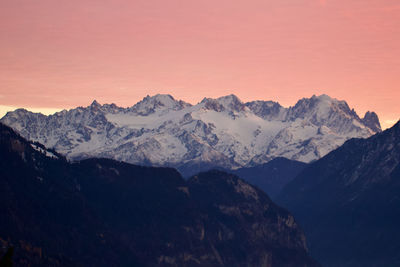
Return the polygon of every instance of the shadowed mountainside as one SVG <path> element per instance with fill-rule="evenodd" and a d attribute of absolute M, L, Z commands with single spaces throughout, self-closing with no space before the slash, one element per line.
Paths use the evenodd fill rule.
<path fill-rule="evenodd" d="M 0 215 L 0 247 L 15 247 L 14 261 L 19 266 L 319 266 L 307 253 L 304 235 L 291 214 L 273 203 L 266 194 L 233 175 L 217 171 L 212 171 L 195 175 L 186 182 L 175 169 L 142 167 L 106 159 L 90 159 L 71 164 L 60 155 L 40 145 L 28 142 L 8 127 L 0 124 Z"/>
<path fill-rule="evenodd" d="M 284 158 L 275 158 L 267 163 L 247 168 L 241 168 L 236 170 L 228 171 L 238 176 L 243 179 L 249 183 L 258 187 L 265 192 L 273 199 L 279 194 L 283 187 L 295 178 L 308 164 Z"/>
<path fill-rule="evenodd" d="M 400 266 L 400 260 L 400 121 L 391 128 L 366 139 L 352 139 L 348 141 L 341 147 L 307 167 L 291 182 L 284 189 L 277 199 L 278 203 L 288 208 L 294 215 L 304 229 L 307 236 L 311 254 L 325 266 Z"/>

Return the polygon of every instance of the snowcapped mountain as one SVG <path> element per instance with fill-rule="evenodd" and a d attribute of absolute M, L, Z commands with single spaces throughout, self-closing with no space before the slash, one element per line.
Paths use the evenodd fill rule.
<path fill-rule="evenodd" d="M 38 141 L 72 159 L 80 159 L 90 157 L 104 157 L 139 164 L 162 166 L 172 166 L 182 170 L 192 170 L 215 166 L 232 169 L 264 163 L 276 157 L 283 157 L 304 162 L 308 162 L 318 159 L 344 143 L 347 139 L 355 137 L 368 137 L 381 130 L 378 117 L 372 112 L 368 112 L 362 120 L 345 102 L 334 99 L 326 95 L 300 99 L 295 106 L 286 108 L 275 102 L 269 101 L 256 101 L 244 103 L 233 94 L 215 99 L 205 98 L 199 103 L 195 105 L 176 100 L 171 95 L 157 95 L 146 97 L 132 107 L 122 108 L 112 104 L 101 105 L 95 101 L 89 106 L 66 110 L 47 116 L 22 109 L 7 113 L 0 121 L 15 129 L 24 137 L 30 140 Z"/>

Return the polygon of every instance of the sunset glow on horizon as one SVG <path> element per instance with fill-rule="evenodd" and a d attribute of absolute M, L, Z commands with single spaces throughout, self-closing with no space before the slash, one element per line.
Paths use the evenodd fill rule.
<path fill-rule="evenodd" d="M 367 110 L 375 111 L 380 118 L 383 128 L 389 127 L 400 118 L 400 3 L 396 0 L 335 0 L 229 1 L 129 0 L 48 1 L 7 0 L 0 2 L 0 113 L 15 106 L 50 111 L 88 105 L 95 99 L 102 103 L 115 103 L 120 106 L 131 106 L 147 95 L 170 94 L 176 98 L 195 104 L 205 97 L 217 97 L 235 93 L 242 101 L 259 100 L 274 100 L 285 106 L 294 105 L 298 99 L 323 94 L 345 101 L 362 117 Z"/>

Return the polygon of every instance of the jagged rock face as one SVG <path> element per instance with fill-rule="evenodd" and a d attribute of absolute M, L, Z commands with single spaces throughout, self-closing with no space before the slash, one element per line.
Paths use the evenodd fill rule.
<path fill-rule="evenodd" d="M 366 139 L 353 139 L 348 141 L 341 147 L 305 168 L 295 179 L 286 186 L 276 200 L 291 211 L 299 221 L 306 233 L 311 253 L 318 260 L 326 266 L 398 266 L 400 261 L 400 232 L 398 228 L 400 220 L 400 121 L 392 128 Z"/>
<path fill-rule="evenodd" d="M 278 119 L 284 120 L 287 112 L 287 110 L 278 103 L 277 102 L 269 101 L 254 101 L 246 103 L 246 106 L 256 115 L 267 120 Z"/>
<path fill-rule="evenodd" d="M 0 240 L 1 249 L 12 245 L 16 247 L 14 259 L 17 266 L 266 266 L 319 266 L 316 262 L 308 256 L 304 235 L 292 216 L 285 210 L 277 206 L 261 191 L 235 176 L 223 172 L 213 171 L 199 174 L 185 181 L 175 169 L 166 168 L 142 167 L 106 159 L 89 159 L 72 164 L 67 162 L 62 156 L 38 144 L 29 143 L 7 127 L 0 123 Z"/>
<path fill-rule="evenodd" d="M 365 125 L 371 129 L 377 132 L 379 132 L 381 128 L 381 127 L 377 114 L 374 112 L 367 111 L 363 119 L 362 120 Z"/>
<path fill-rule="evenodd" d="M 158 110 L 180 110 L 186 107 L 192 106 L 188 103 L 183 102 L 185 101 L 176 101 L 172 96 L 168 95 L 158 95 L 154 97 L 147 96 L 141 101 L 136 104 L 132 107 L 129 110 L 134 113 L 141 116 L 146 116 L 155 112 Z"/>
<path fill-rule="evenodd" d="M 181 170 L 188 170 L 195 166 L 199 170 L 212 166 L 233 169 L 261 164 L 277 157 L 285 157 L 296 161 L 308 162 L 318 159 L 345 142 L 348 138 L 359 137 L 367 137 L 381 130 L 374 115 L 369 115 L 363 120 L 343 101 L 339 101 L 325 95 L 302 99 L 293 107 L 285 108 L 271 101 L 256 101 L 243 103 L 234 95 L 213 99 L 206 98 L 198 104 L 193 106 L 182 101 L 178 101 L 169 95 L 157 95 L 152 97 L 148 96 L 132 107 L 124 109 L 113 105 L 101 105 L 96 102 L 85 108 L 80 107 L 48 116 L 33 113 L 23 110 L 18 110 L 8 113 L 1 121 L 16 130 L 29 140 L 38 141 L 64 154 L 71 159 L 80 159 L 92 156 L 105 157 L 128 162 L 160 166 L 170 166 L 177 167 Z"/>
<path fill-rule="evenodd" d="M 211 217 L 209 221 L 204 224 L 206 234 L 213 245 L 224 251 L 232 251 L 232 246 L 239 244 L 244 247 L 252 247 L 251 251 L 236 250 L 237 256 L 248 260 L 240 262 L 236 259 L 232 259 L 221 257 L 221 262 L 225 262 L 229 266 L 291 266 L 302 265 L 310 266 L 317 264 L 306 259 L 303 250 L 306 246 L 305 238 L 299 230 L 294 218 L 286 211 L 273 204 L 264 192 L 248 184 L 236 176 L 218 171 L 209 171 L 191 177 L 188 181 L 188 189 L 193 200 L 200 203 L 198 210 L 206 217 Z M 214 221 L 213 216 L 221 221 Z M 287 248 L 283 254 L 282 248 Z M 270 251 L 277 251 L 275 255 Z M 253 246 L 257 243 L 261 246 Z"/>

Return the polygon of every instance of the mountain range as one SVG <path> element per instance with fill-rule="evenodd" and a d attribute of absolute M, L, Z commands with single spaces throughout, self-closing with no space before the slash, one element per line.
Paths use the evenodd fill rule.
<path fill-rule="evenodd" d="M 367 139 L 350 139 L 344 145 L 306 167 L 300 174 L 287 184 L 279 195 L 275 198 L 277 202 L 290 210 L 303 228 L 307 237 L 311 255 L 326 266 L 400 266 L 400 121 L 392 127 Z"/>
<path fill-rule="evenodd" d="M 14 245 L 18 263 L 32 262 L 37 265 L 105 266 L 110 264 L 152 266 L 319 266 L 309 255 L 328 267 L 383 266 L 400 266 L 400 236 L 400 121 L 391 128 L 382 132 L 377 115 L 368 111 L 362 119 L 346 103 L 324 95 L 301 99 L 293 107 L 285 108 L 272 101 L 242 102 L 234 95 L 213 99 L 206 98 L 195 106 L 176 99 L 169 95 L 157 95 L 143 100 L 129 108 L 120 108 L 113 104 L 101 105 L 95 101 L 90 105 L 46 116 L 21 109 L 9 113 L 0 120 L 14 129 L 0 123 L 0 214 L 6 214 L 0 218 L 0 248 Z M 261 189 L 271 195 L 276 202 L 289 210 L 278 207 Z M 125 162 L 164 167 L 139 167 Z M 212 167 L 219 170 L 196 173 Z"/>
<path fill-rule="evenodd" d="M 0 255 L 4 248 L 14 246 L 14 261 L 17 266 L 266 266 L 319 266 L 307 253 L 305 236 L 290 213 L 274 204 L 264 192 L 248 184 L 236 176 L 219 171 L 211 171 L 198 174 L 185 181 L 175 169 L 167 168 L 143 167 L 108 159 L 91 159 L 70 163 L 60 154 L 37 143 L 27 141 L 10 128 L 0 123 Z"/>
<path fill-rule="evenodd" d="M 112 104 L 101 105 L 95 100 L 90 106 L 61 111 L 49 116 L 20 109 L 7 113 L 0 121 L 13 128 L 28 140 L 37 141 L 73 160 L 78 160 L 91 157 L 103 157 L 143 165 L 176 167 L 184 176 L 190 176 L 197 172 L 215 167 L 234 169 L 257 166 L 278 157 L 304 162 L 311 162 L 320 158 L 341 145 L 350 138 L 365 138 L 381 131 L 379 120 L 375 112 L 367 112 L 362 119 L 345 102 L 324 95 L 301 99 L 294 106 L 286 108 L 274 101 L 255 101 L 244 103 L 233 94 L 215 99 L 205 98 L 199 103 L 194 105 L 175 99 L 169 95 L 146 96 L 142 101 L 128 108 L 122 108 Z"/>

